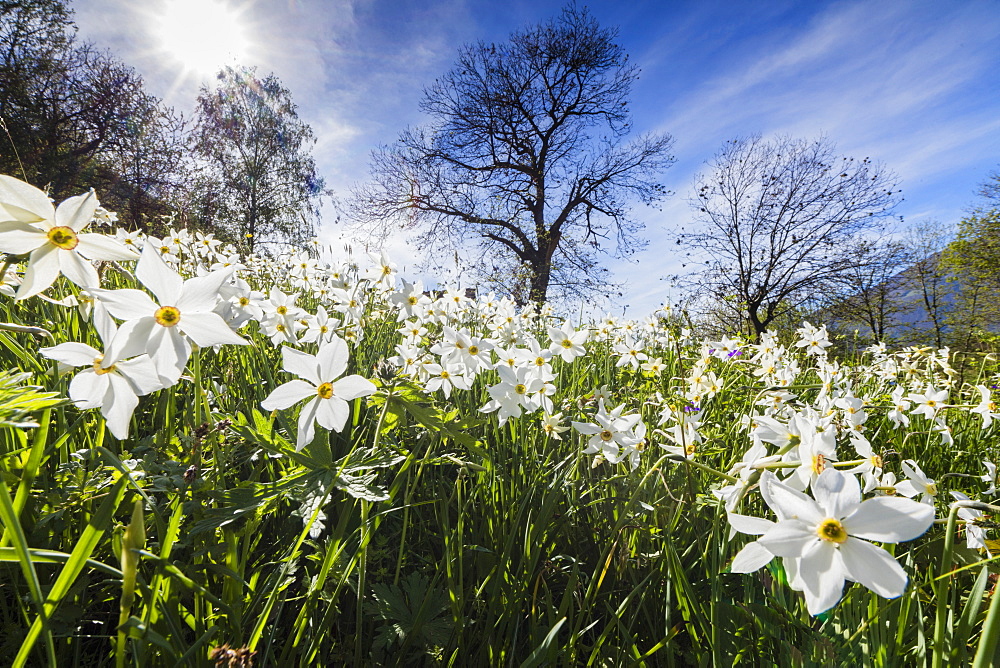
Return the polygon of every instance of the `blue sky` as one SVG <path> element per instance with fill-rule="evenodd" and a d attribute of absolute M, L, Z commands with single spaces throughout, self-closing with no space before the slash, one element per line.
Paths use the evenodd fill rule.
<path fill-rule="evenodd" d="M 615 311 L 638 317 L 650 312 L 668 298 L 666 276 L 681 270 L 675 232 L 692 218 L 688 201 L 694 176 L 728 139 L 756 132 L 811 138 L 826 135 L 844 155 L 879 160 L 899 176 L 904 200 L 897 210 L 907 224 L 931 220 L 953 226 L 976 201 L 975 190 L 991 171 L 1000 168 L 1000 2 L 847 1 L 843 2 L 692 2 L 620 1 L 584 2 L 602 25 L 619 27 L 621 44 L 642 71 L 632 93 L 635 132 L 670 132 L 677 162 L 663 174 L 663 183 L 675 193 L 659 210 L 638 207 L 633 214 L 647 225 L 648 248 L 628 262 L 614 262 L 615 279 L 626 283 L 624 298 L 614 300 Z M 392 142 L 403 128 L 424 122 L 417 108 L 423 87 L 450 69 L 460 45 L 477 41 L 503 41 L 512 31 L 557 15 L 564 3 L 548 1 L 374 0 L 230 0 L 254 46 L 248 63 L 281 77 L 319 138 L 314 154 L 321 172 L 339 195 L 367 177 L 368 154 L 377 144 Z M 155 47 L 154 30 L 160 1 L 76 0 L 73 5 L 81 37 L 111 50 L 145 76 L 149 90 L 184 112 L 193 109 L 199 81 L 193 76 L 181 77 L 177 63 Z M 338 244 L 343 237 L 331 206 L 325 210 L 323 237 Z M 413 249 L 402 244 L 390 250 L 408 270 L 416 260 Z"/>

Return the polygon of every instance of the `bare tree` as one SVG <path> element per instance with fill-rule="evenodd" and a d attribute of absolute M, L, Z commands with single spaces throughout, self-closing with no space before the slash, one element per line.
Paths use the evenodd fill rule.
<path fill-rule="evenodd" d="M 988 176 L 987 180 L 980 184 L 980 188 L 977 193 L 990 201 L 994 204 L 1000 204 L 1000 171 L 994 171 Z"/>
<path fill-rule="evenodd" d="M 857 248 L 862 255 L 845 276 L 846 293 L 833 299 L 825 311 L 842 324 L 867 328 L 873 341 L 884 341 L 890 333 L 900 325 L 906 314 L 914 310 L 915 305 L 901 298 L 906 288 L 906 280 L 901 273 L 914 262 L 913 251 L 904 243 L 898 241 L 863 243 Z"/>
<path fill-rule="evenodd" d="M 953 237 L 953 232 L 935 221 L 924 221 L 913 226 L 907 233 L 906 243 L 914 259 L 913 263 L 904 273 L 905 286 L 910 290 L 902 298 L 917 305 L 919 309 L 910 325 L 910 337 L 915 340 L 928 340 L 939 348 L 944 346 L 949 336 L 949 326 L 954 310 L 954 290 L 950 280 L 952 272 L 942 258 L 942 253 Z"/>
<path fill-rule="evenodd" d="M 607 250 L 626 256 L 641 246 L 641 224 L 628 216 L 632 202 L 654 203 L 668 194 L 654 178 L 674 160 L 668 154 L 673 141 L 668 135 L 643 136 L 627 143 L 624 138 L 630 131 L 629 95 L 638 71 L 615 41 L 617 31 L 600 27 L 585 9 L 569 6 L 558 18 L 513 34 L 506 43 L 468 45 L 461 50 L 455 68 L 426 89 L 420 108 L 433 119 L 428 127 L 403 131 L 398 142 L 373 152 L 371 183 L 355 191 L 350 215 L 381 238 L 401 229 L 417 231 L 416 240 L 430 256 L 448 257 L 459 249 L 481 251 L 482 281 L 539 303 L 550 296 L 550 289 L 564 294 L 579 294 L 605 285 L 598 254 Z"/>
<path fill-rule="evenodd" d="M 681 235 L 681 240 L 706 256 L 706 268 L 696 279 L 715 299 L 735 310 L 750 332 L 759 336 L 776 317 L 808 304 L 821 305 L 833 294 L 843 294 L 858 266 L 869 262 L 872 255 L 862 249 L 882 234 L 884 223 L 899 200 L 896 177 L 869 159 L 837 157 L 834 144 L 824 138 L 812 141 L 780 137 L 768 141 L 756 135 L 728 142 L 709 164 L 709 171 L 697 176 L 692 203 L 702 230 Z"/>

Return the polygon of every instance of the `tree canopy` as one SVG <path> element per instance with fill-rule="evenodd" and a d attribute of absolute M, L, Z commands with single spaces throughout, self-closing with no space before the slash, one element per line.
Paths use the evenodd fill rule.
<path fill-rule="evenodd" d="M 216 88 L 203 87 L 198 99 L 197 153 L 203 160 L 204 176 L 197 203 L 200 216 L 231 227 L 234 237 L 245 240 L 244 247 L 252 253 L 263 243 L 303 243 L 313 236 L 321 199 L 326 193 L 323 179 L 318 175 L 311 152 L 315 139 L 310 126 L 300 119 L 290 93 L 273 74 L 260 79 L 252 68 L 226 68 L 219 73 Z"/>

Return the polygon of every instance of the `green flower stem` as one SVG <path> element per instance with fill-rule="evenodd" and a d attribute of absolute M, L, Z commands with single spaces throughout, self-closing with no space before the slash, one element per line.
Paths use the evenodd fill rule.
<path fill-rule="evenodd" d="M 948 604 L 952 574 L 951 569 L 953 558 L 954 543 L 957 527 L 957 514 L 960 509 L 966 508 L 995 513 L 1000 512 L 1000 506 L 974 501 L 957 501 L 951 504 L 946 526 L 939 575 L 934 584 L 935 595 L 937 599 L 932 668 L 945 668 L 945 646 L 950 628 L 947 622 Z M 994 620 L 994 624 L 1000 625 L 1000 621 Z M 990 613 L 994 613 L 992 603 Z M 996 643 L 996 637 L 990 641 Z M 977 651 L 977 661 L 980 656 Z"/>
<path fill-rule="evenodd" d="M 732 476 L 700 463 L 691 458 L 685 457 L 673 457 L 668 455 L 666 456 L 667 460 L 686 464 L 692 467 L 724 479 L 730 482 L 738 482 L 739 478 Z"/>

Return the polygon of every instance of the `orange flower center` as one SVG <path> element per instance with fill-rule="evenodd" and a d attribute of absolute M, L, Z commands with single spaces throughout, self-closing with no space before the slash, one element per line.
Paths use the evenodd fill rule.
<path fill-rule="evenodd" d="M 116 369 L 116 365 L 111 365 L 105 368 L 101 366 L 103 360 L 103 356 L 99 355 L 94 359 L 93 366 L 94 371 L 98 375 L 103 375 L 112 372 Z"/>
<path fill-rule="evenodd" d="M 840 544 L 845 542 L 848 538 L 848 534 L 839 521 L 833 518 L 829 518 L 820 523 L 816 530 L 817 535 L 823 540 Z"/>
<path fill-rule="evenodd" d="M 154 317 L 157 323 L 165 327 L 173 327 L 179 323 L 181 314 L 179 310 L 173 306 L 162 306 L 154 313 Z"/>
<path fill-rule="evenodd" d="M 77 235 L 70 227 L 64 226 L 57 226 L 50 229 L 47 233 L 48 240 L 58 248 L 66 250 L 72 250 L 76 248 L 79 242 Z"/>

